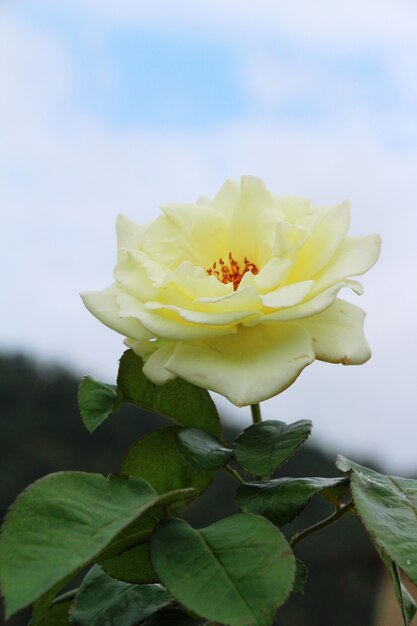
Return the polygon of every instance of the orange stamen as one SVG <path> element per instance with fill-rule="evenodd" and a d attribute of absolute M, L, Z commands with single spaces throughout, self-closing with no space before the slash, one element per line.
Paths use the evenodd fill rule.
<path fill-rule="evenodd" d="M 217 262 L 214 262 L 211 268 L 207 269 L 208 275 L 213 275 L 221 282 L 224 284 L 233 283 L 233 288 L 235 292 L 238 288 L 240 283 L 244 275 L 248 272 L 250 272 L 255 275 L 259 273 L 259 270 L 255 263 L 250 262 L 245 256 L 243 269 L 240 269 L 239 263 L 234 259 L 230 251 L 228 257 L 230 262 L 226 264 L 221 257 L 218 262 L 220 269 L 217 268 Z"/>

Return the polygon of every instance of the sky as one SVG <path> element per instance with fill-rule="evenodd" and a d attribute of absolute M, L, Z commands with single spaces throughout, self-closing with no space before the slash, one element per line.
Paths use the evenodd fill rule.
<path fill-rule="evenodd" d="M 97 322 L 82 305 L 78 292 L 110 285 L 116 256 L 114 222 L 119 211 L 140 223 L 156 218 L 161 204 L 193 201 L 201 195 L 213 196 L 226 178 L 248 174 L 260 176 L 271 190 L 284 195 L 304 195 L 317 204 L 336 204 L 347 198 L 352 202 L 352 235 L 380 232 L 384 246 L 379 263 L 364 277 L 365 293 L 361 298 L 341 294 L 367 310 L 366 333 L 373 350 L 372 360 L 358 368 L 316 363 L 306 369 L 291 388 L 263 405 L 264 417 L 285 420 L 312 418 L 316 443 L 356 459 L 366 457 L 384 464 L 391 471 L 404 472 L 416 470 L 417 411 L 415 398 L 417 341 L 417 5 L 410 0 L 352 1 L 347 5 L 327 0 L 259 0 L 255 3 L 243 0 L 178 1 L 95 0 L 0 0 L 0 198 L 2 245 L 0 249 L 4 298 L 1 314 L 0 350 L 23 350 L 44 360 L 64 363 L 81 375 L 88 373 L 111 382 L 116 376 L 118 359 L 123 350 L 122 338 Z M 249 424 L 249 410 L 232 407 L 216 396 L 222 412 Z"/>

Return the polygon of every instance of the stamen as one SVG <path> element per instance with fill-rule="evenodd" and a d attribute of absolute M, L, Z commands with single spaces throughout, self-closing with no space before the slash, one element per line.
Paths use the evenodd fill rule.
<path fill-rule="evenodd" d="M 231 251 L 229 253 L 228 257 L 229 261 L 227 265 L 221 257 L 218 262 L 220 268 L 217 267 L 217 262 L 213 263 L 212 267 L 206 270 L 209 276 L 214 275 L 218 280 L 224 284 L 232 282 L 234 291 L 238 289 L 240 283 L 244 275 L 248 272 L 250 272 L 255 275 L 259 273 L 259 270 L 255 263 L 250 262 L 245 256 L 244 261 L 244 267 L 241 269 L 238 262 L 233 258 Z"/>

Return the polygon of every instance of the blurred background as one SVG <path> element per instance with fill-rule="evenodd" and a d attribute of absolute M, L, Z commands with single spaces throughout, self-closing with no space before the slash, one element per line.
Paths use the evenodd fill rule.
<path fill-rule="evenodd" d="M 2 299 L 0 334 L 2 369 L 0 405 L 0 500 L 3 510 L 27 483 L 50 470 L 76 468 L 107 472 L 110 458 L 115 470 L 123 450 L 148 422 L 125 414 L 91 439 L 81 428 L 74 397 L 77 380 L 86 372 L 112 383 L 115 377 L 123 339 L 97 322 L 83 307 L 78 292 L 111 284 L 116 252 L 114 222 L 119 211 L 140 223 L 154 219 L 162 202 L 191 202 L 202 194 L 213 196 L 225 178 L 250 174 L 260 176 L 275 193 L 305 195 L 317 204 L 337 203 L 348 197 L 352 203 L 352 235 L 382 233 L 383 257 L 364 279 L 365 295 L 352 300 L 368 312 L 366 331 L 374 356 L 365 366 L 348 368 L 317 363 L 305 370 L 295 385 L 263 406 L 264 417 L 284 420 L 313 419 L 315 449 L 308 450 L 303 469 L 291 466 L 291 472 L 335 474 L 330 462 L 338 452 L 393 473 L 417 476 L 415 399 L 417 338 L 417 185 L 417 5 L 410 0 L 353 0 L 346 6 L 326 0 L 250 1 L 132 0 L 0 0 L 0 176 Z M 312 604 L 316 586 L 312 572 L 309 590 L 280 621 L 281 626 L 349 625 L 397 626 L 379 599 L 387 597 L 376 558 L 358 529 L 312 541 L 310 545 L 326 594 Z M 341 562 L 357 531 L 357 566 L 347 570 L 355 616 L 348 612 L 342 587 L 329 591 L 338 582 L 329 563 Z M 232 431 L 250 421 L 249 410 L 232 408 L 215 398 Z M 320 613 L 331 599 L 327 614 Z"/>

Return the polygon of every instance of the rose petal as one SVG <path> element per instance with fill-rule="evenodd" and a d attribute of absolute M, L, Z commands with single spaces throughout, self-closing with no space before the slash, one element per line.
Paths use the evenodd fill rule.
<path fill-rule="evenodd" d="M 156 311 L 163 310 L 176 312 L 184 321 L 199 325 L 204 324 L 210 326 L 214 325 L 219 326 L 223 326 L 231 324 L 235 324 L 257 315 L 258 311 L 254 310 L 222 311 L 216 312 L 206 311 L 202 311 L 187 309 L 172 305 L 164 304 L 157 302 L 149 302 L 145 304 L 146 310 Z"/>
<path fill-rule="evenodd" d="M 285 221 L 278 222 L 275 226 L 275 237 L 272 249 L 272 254 L 279 256 L 287 256 L 291 261 L 292 266 L 297 260 L 297 255 L 298 251 L 305 243 L 308 239 L 317 221 L 317 216 L 313 215 L 309 215 L 304 218 L 295 224 Z"/>
<path fill-rule="evenodd" d="M 104 324 L 119 333 L 137 340 L 147 339 L 153 336 L 138 322 L 138 320 L 121 317 L 119 308 L 117 304 L 117 296 L 121 293 L 116 285 L 113 285 L 101 291 L 96 291 L 84 292 L 80 294 L 84 304 L 91 313 Z"/>
<path fill-rule="evenodd" d="M 283 213 L 276 204 L 275 200 L 262 181 L 256 177 L 244 176 L 241 180 L 239 199 L 230 216 L 230 225 L 229 240 L 230 250 L 235 258 L 240 261 L 245 258 L 261 267 L 265 265 L 270 256 L 275 237 L 274 226 L 278 220 L 283 219 Z"/>
<path fill-rule="evenodd" d="M 148 378 L 157 384 L 164 384 L 176 376 L 164 368 L 164 364 L 171 355 L 175 347 L 175 342 L 160 340 L 136 341 L 131 339 L 127 339 L 123 342 L 145 361 L 143 371 Z"/>
<path fill-rule="evenodd" d="M 238 311 L 244 308 L 250 308 L 255 311 L 259 311 L 261 307 L 261 300 L 256 289 L 252 286 L 248 286 L 243 288 L 239 287 L 237 291 L 232 290 L 228 293 L 219 297 L 207 298 L 198 298 L 195 302 L 195 304 L 202 308 L 198 310 L 211 311 Z"/>
<path fill-rule="evenodd" d="M 164 309 L 157 311 L 152 311 L 146 308 L 142 302 L 125 293 L 117 295 L 117 303 L 120 308 L 120 317 L 135 318 L 152 334 L 149 336 L 172 340 L 190 340 L 216 336 L 221 336 L 236 333 L 237 329 L 233 325 L 229 326 L 220 326 L 200 324 L 193 324 L 184 322 L 176 312 Z M 130 336 L 134 336 L 127 333 Z"/>
<path fill-rule="evenodd" d="M 167 219 L 174 227 L 189 243 L 193 251 L 193 257 L 188 259 L 196 265 L 201 265 L 206 269 L 210 268 L 215 261 L 218 261 L 220 257 L 227 255 L 229 251 L 228 230 L 228 224 L 226 218 L 218 211 L 210 207 L 202 205 L 188 205 L 184 204 L 176 205 L 172 204 L 170 205 L 164 205 L 162 209 Z M 183 260 L 187 258 L 183 256 Z"/>
<path fill-rule="evenodd" d="M 192 244 L 182 232 L 164 215 L 159 217 L 146 228 L 143 234 L 141 248 L 148 256 L 168 269 L 173 270 L 182 262 L 186 259 L 198 264 L 195 251 Z"/>
<path fill-rule="evenodd" d="M 332 305 L 320 314 L 298 321 L 311 335 L 317 359 L 333 363 L 354 364 L 361 364 L 367 361 L 371 355 L 371 351 L 365 338 L 363 329 L 365 312 L 357 306 L 342 300 L 337 299 Z"/>
<path fill-rule="evenodd" d="M 232 283 L 226 284 L 222 283 L 213 275 L 210 276 L 203 267 L 194 265 L 188 261 L 184 261 L 173 272 L 167 273 L 164 279 L 161 283 L 161 286 L 170 288 L 170 292 L 178 291 L 191 301 L 204 297 L 215 298 L 220 297 L 234 292 Z"/>
<path fill-rule="evenodd" d="M 333 303 L 339 291 L 343 288 L 350 288 L 360 295 L 362 292 L 362 286 L 356 281 L 345 281 L 333 285 L 321 293 L 297 305 L 290 307 L 281 309 L 269 314 L 266 314 L 258 319 L 250 320 L 244 324 L 247 326 L 252 326 L 259 323 L 270 322 L 299 320 L 319 313 L 323 311 Z"/>
<path fill-rule="evenodd" d="M 126 338 L 123 343 L 130 348 L 144 360 L 145 360 L 158 349 L 158 345 L 160 345 L 162 340 L 158 340 L 155 338 L 144 340 L 138 341 L 130 338 Z"/>
<path fill-rule="evenodd" d="M 218 192 L 212 201 L 211 204 L 212 207 L 226 214 L 227 214 L 233 211 L 238 201 L 240 194 L 240 181 L 228 179 L 223 185 Z"/>
<path fill-rule="evenodd" d="M 273 396 L 287 388 L 307 365 L 314 360 L 311 337 L 307 331 L 297 324 L 287 323 L 285 324 L 261 325 L 251 329 L 240 326 L 237 335 L 201 341 L 179 342 L 173 354 L 165 365 L 167 369 L 181 377 L 201 387 L 215 391 L 225 396 L 238 407 L 257 403 Z"/>
<path fill-rule="evenodd" d="M 116 220 L 117 241 L 119 254 L 123 255 L 123 250 L 126 249 L 138 250 L 139 249 L 142 237 L 145 227 L 137 224 L 120 213 Z"/>
<path fill-rule="evenodd" d="M 239 286 L 239 290 L 247 286 L 252 286 L 260 293 L 271 290 L 279 284 L 287 273 L 291 266 L 291 262 L 289 258 L 283 257 L 272 257 L 260 270 L 258 274 L 252 274 L 251 272 L 247 272 L 243 277 Z"/>
<path fill-rule="evenodd" d="M 262 297 L 262 301 L 265 306 L 271 308 L 275 308 L 290 307 L 298 304 L 304 300 L 308 295 L 315 283 L 313 280 L 307 280 L 281 287 L 273 291 L 268 293 Z"/>
<path fill-rule="evenodd" d="M 143 373 L 152 381 L 157 384 L 164 384 L 177 376 L 165 368 L 164 365 L 172 355 L 176 345 L 175 342 L 157 342 L 163 344 L 147 358 L 143 367 Z"/>
<path fill-rule="evenodd" d="M 350 206 L 349 202 L 345 202 L 332 209 L 323 216 L 318 219 L 310 235 L 303 246 L 298 252 L 297 260 L 289 277 L 288 282 L 296 282 L 314 277 L 332 258 L 341 243 L 345 237 L 349 226 L 350 214 L 349 210 Z"/>
<path fill-rule="evenodd" d="M 142 253 L 138 252 L 127 251 L 125 257 L 119 261 L 114 270 L 114 277 L 119 287 L 142 300 L 155 299 L 161 290 L 155 286 L 162 278 L 165 274 L 158 270 L 158 265 L 149 260 L 147 256 Z"/>
<path fill-rule="evenodd" d="M 291 222 L 296 222 L 310 214 L 310 200 L 300 196 L 282 196 L 275 194 L 273 194 L 274 199 L 283 212 L 285 218 Z"/>
<path fill-rule="evenodd" d="M 380 254 L 381 240 L 380 235 L 372 235 L 364 237 L 348 237 L 344 240 L 334 256 L 326 267 L 325 266 L 316 278 L 317 282 L 316 288 L 320 290 L 349 276 L 355 276 L 360 275 L 368 271 L 376 262 Z"/>

